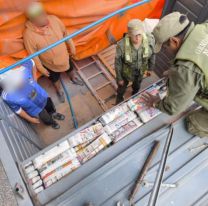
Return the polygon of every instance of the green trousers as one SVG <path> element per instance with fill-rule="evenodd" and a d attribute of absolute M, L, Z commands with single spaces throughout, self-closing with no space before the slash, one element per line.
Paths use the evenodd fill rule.
<path fill-rule="evenodd" d="M 208 137 L 208 111 L 203 108 L 202 108 L 200 109 L 199 109 L 190 113 L 187 117 L 186 120 L 187 124 L 187 128 L 190 133 L 197 136 L 202 137 Z"/>
<path fill-rule="evenodd" d="M 124 95 L 128 86 L 129 82 L 126 78 L 123 77 L 124 83 L 124 84 L 125 85 L 121 86 L 118 85 L 117 91 L 116 104 L 118 104 L 122 102 L 123 100 L 124 102 Z M 132 83 L 132 95 L 134 95 L 139 92 L 141 85 L 141 81 L 142 83 L 143 76 L 135 76 L 135 77 Z"/>

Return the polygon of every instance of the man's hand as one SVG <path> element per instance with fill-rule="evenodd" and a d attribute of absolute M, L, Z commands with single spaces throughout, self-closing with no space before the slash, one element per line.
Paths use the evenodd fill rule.
<path fill-rule="evenodd" d="M 125 85 L 124 84 L 124 80 L 120 80 L 119 82 L 118 80 L 118 85 L 121 86 Z"/>
<path fill-rule="evenodd" d="M 30 121 L 31 123 L 38 124 L 40 123 L 40 120 L 37 118 L 31 118 Z"/>
<path fill-rule="evenodd" d="M 50 75 L 49 71 L 47 69 L 43 69 L 42 71 L 41 69 L 41 72 L 44 76 L 49 77 Z"/>
<path fill-rule="evenodd" d="M 149 77 L 152 76 L 153 72 L 151 71 L 146 71 L 144 74 L 145 77 Z"/>
<path fill-rule="evenodd" d="M 164 76 L 162 77 L 168 77 L 169 75 L 169 70 L 165 70 L 167 71 L 164 71 L 162 75 Z"/>
<path fill-rule="evenodd" d="M 150 107 L 154 107 L 154 105 L 160 101 L 160 97 L 159 96 L 155 96 L 147 92 L 143 94 L 142 93 L 142 98 L 147 106 Z"/>
<path fill-rule="evenodd" d="M 75 56 L 76 54 L 76 48 L 72 39 L 71 39 L 68 41 L 70 49 L 70 54 L 71 52 L 72 56 Z"/>

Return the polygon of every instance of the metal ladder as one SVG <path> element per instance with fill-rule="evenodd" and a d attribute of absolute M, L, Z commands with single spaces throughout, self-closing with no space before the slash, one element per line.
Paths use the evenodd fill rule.
<path fill-rule="evenodd" d="M 109 109 L 107 105 L 108 101 L 110 100 L 116 96 L 116 92 L 117 86 L 115 81 L 113 77 L 107 72 L 105 68 L 98 59 L 97 57 L 93 56 L 90 57 L 83 60 L 78 61 L 74 61 L 73 59 L 73 63 L 78 73 L 89 89 L 93 95 L 98 101 L 104 111 L 108 110 Z M 113 88 L 112 89 L 112 93 L 107 96 L 102 94 L 101 90 L 105 91 L 103 90 L 109 91 L 109 87 Z M 100 85 L 99 82 L 93 84 L 93 80 L 95 83 L 95 78 L 98 78 L 102 76 L 103 81 Z M 93 67 L 95 68 L 90 71 L 92 72 L 87 72 L 90 68 L 94 68 Z"/>

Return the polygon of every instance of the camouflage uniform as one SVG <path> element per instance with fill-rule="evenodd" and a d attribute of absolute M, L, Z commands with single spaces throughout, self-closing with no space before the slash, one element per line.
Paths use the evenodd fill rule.
<path fill-rule="evenodd" d="M 169 72 L 168 89 L 168 93 L 166 97 L 155 105 L 158 109 L 170 115 L 177 114 L 185 110 L 189 106 L 190 106 L 193 100 L 203 107 L 198 110 L 192 112 L 186 119 L 186 123 L 188 131 L 193 134 L 202 137 L 208 137 L 208 66 L 208 23 L 201 24 L 196 26 L 192 23 L 183 41 L 183 43 L 176 56 L 174 63 Z M 201 47 L 201 54 L 199 51 Z"/>
<path fill-rule="evenodd" d="M 117 99 L 116 103 L 121 103 L 124 99 L 123 97 L 128 86 L 129 82 L 132 82 L 132 88 L 133 90 L 132 95 L 136 94 L 139 91 L 143 76 L 145 70 L 149 69 L 154 65 L 155 61 L 155 57 L 153 52 L 154 48 L 154 37 L 150 34 L 144 36 L 147 38 L 148 44 L 148 53 L 147 57 L 143 57 L 144 50 L 144 46 L 142 45 L 137 49 L 133 46 L 131 42 L 130 41 L 131 53 L 131 62 L 126 60 L 125 55 L 125 38 L 129 38 L 127 33 L 126 35 L 122 40 L 118 42 L 116 50 L 115 65 L 116 74 L 117 82 L 122 80 L 124 81 L 124 85 L 122 86 L 118 85 L 117 94 Z"/>

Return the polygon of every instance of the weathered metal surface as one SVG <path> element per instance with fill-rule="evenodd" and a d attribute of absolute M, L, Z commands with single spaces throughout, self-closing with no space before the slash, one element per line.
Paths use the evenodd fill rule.
<path fill-rule="evenodd" d="M 156 157 L 153 162 L 153 166 L 149 170 L 144 181 L 153 182 L 156 176 L 160 159 L 161 157 L 163 146 L 167 137 L 168 128 L 165 128 L 149 136 L 138 141 L 126 150 L 107 162 L 102 162 L 102 166 L 86 176 L 82 175 L 82 180 L 68 188 L 66 192 L 47 205 L 81 206 L 86 202 L 91 202 L 98 206 L 112 206 L 116 205 L 117 201 L 121 201 L 128 205 L 128 195 L 137 175 L 139 169 L 141 169 L 148 153 L 155 140 L 158 140 L 162 143 L 160 149 Z M 196 205 L 200 202 L 205 202 L 208 190 L 207 186 L 208 182 L 208 149 L 200 149 L 195 152 L 190 152 L 189 149 L 201 144 L 203 140 L 198 137 L 193 136 L 185 131 L 183 119 L 175 123 L 174 128 L 174 133 L 169 155 L 167 160 L 167 164 L 164 176 L 164 183 L 171 184 L 177 184 L 177 188 L 163 187 L 161 188 L 157 206 L 158 205 L 183 206 Z M 140 191 L 135 198 L 136 202 L 136 206 L 143 206 L 147 205 L 151 191 L 151 187 L 142 187 Z M 115 149 L 122 141 L 126 143 L 126 139 L 130 139 L 141 133 L 139 129 L 133 134 L 133 133 L 125 139 L 109 149 Z M 97 156 L 102 156 L 103 153 Z M 201 200 L 202 196 L 204 200 Z"/>
<path fill-rule="evenodd" d="M 42 145 L 37 135 L 30 125 L 25 121 L 20 118 L 10 110 L 8 106 L 4 103 L 2 99 L 0 97 L 0 129 L 4 136 L 3 136 L 9 147 L 11 153 L 13 157 L 16 161 L 22 161 L 28 158 L 38 152 L 42 147 Z"/>
<path fill-rule="evenodd" d="M 0 159 L 2 163 L 2 165 L 6 173 L 8 179 L 11 186 L 11 189 L 14 193 L 15 187 L 18 184 L 23 190 L 21 194 L 23 196 L 16 195 L 13 193 L 14 196 L 12 197 L 15 199 L 12 205 L 12 206 L 17 204 L 16 203 L 20 206 L 32 206 L 33 204 L 31 199 L 27 191 L 27 189 L 21 176 L 18 170 L 18 160 L 15 160 L 6 141 L 6 138 L 2 132 L 0 130 L 0 143 L 1 147 L 0 152 Z M 3 185 L 0 185 L 1 189 L 3 189 Z M 8 204 L 10 200 L 8 198 Z M 6 204 L 3 205 L 6 206 Z M 1 206 L 1 202 L 0 204 Z"/>

